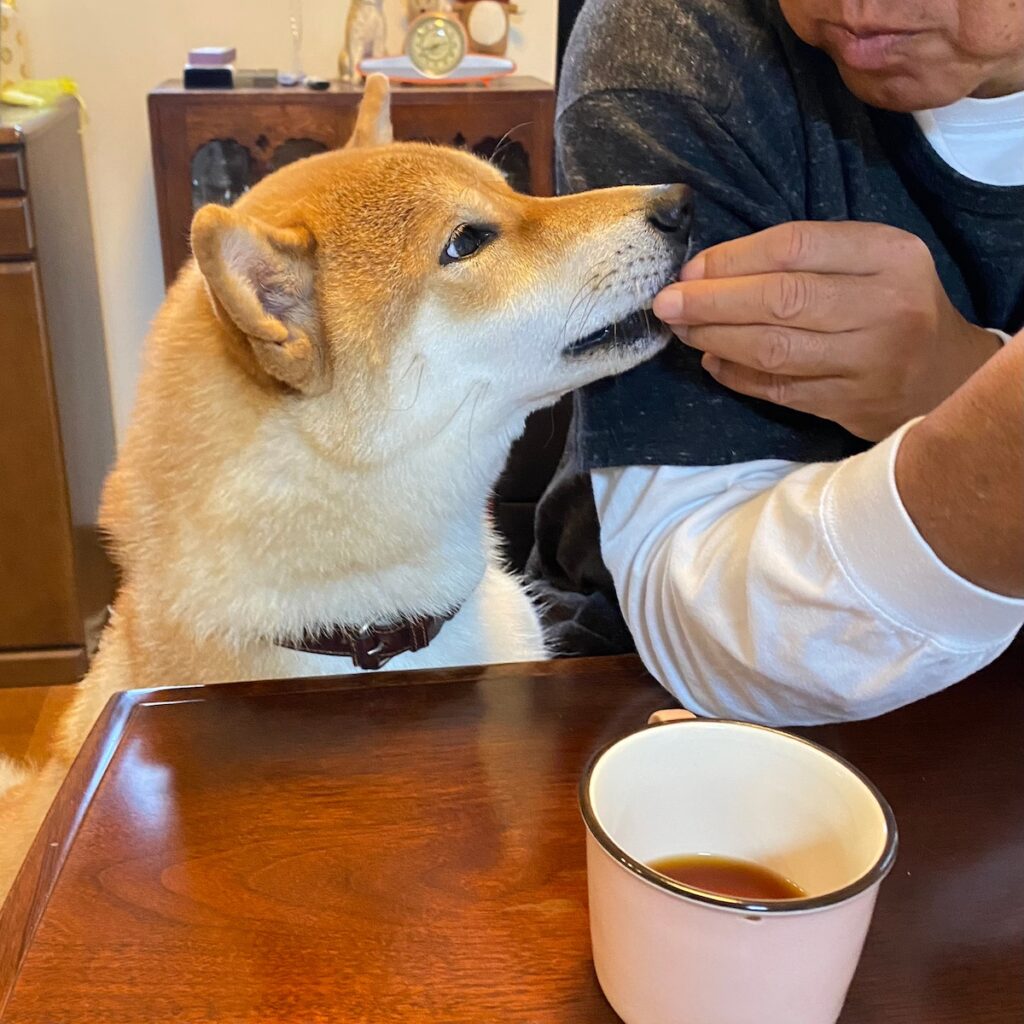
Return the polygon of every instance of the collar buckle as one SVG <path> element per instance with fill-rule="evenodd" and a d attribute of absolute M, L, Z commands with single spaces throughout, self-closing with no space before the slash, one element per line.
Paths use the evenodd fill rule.
<path fill-rule="evenodd" d="M 307 634 L 296 640 L 288 639 L 278 641 L 280 646 L 313 654 L 347 657 L 359 668 L 369 671 L 379 670 L 393 658 L 401 654 L 420 650 L 428 646 L 446 623 L 460 610 L 456 608 L 445 614 L 402 619 L 393 624 L 364 624 L 357 627 L 347 626 L 336 626 L 324 634 L 318 635 Z"/>

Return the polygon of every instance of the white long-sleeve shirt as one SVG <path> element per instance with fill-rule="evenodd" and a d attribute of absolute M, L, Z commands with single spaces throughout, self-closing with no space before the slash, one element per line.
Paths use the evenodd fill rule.
<path fill-rule="evenodd" d="M 985 591 L 952 572 L 934 554 L 903 508 L 895 483 L 894 462 L 906 426 L 875 448 L 842 462 L 805 465 L 772 459 L 717 467 L 632 467 L 592 471 L 591 476 L 601 529 L 601 549 L 639 653 L 649 670 L 686 706 L 699 713 L 781 724 L 804 724 L 873 716 L 947 687 L 996 658 L 1024 623 L 1024 602 Z M 936 152 L 960 173 L 996 185 L 1024 184 L 1024 92 L 995 100 L 969 100 L 915 116 Z"/>

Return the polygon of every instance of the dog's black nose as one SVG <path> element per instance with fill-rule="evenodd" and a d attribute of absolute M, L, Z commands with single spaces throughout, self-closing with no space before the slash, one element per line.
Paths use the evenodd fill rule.
<path fill-rule="evenodd" d="M 673 184 L 659 187 L 658 191 L 647 201 L 646 218 L 651 225 L 661 232 L 668 234 L 688 231 L 691 219 L 691 190 L 683 184 Z"/>

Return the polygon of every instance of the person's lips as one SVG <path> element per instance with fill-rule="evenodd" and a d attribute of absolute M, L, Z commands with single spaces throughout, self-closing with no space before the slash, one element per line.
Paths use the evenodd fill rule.
<path fill-rule="evenodd" d="M 919 33 L 915 31 L 884 29 L 853 29 L 838 25 L 827 25 L 824 31 L 831 51 L 836 59 L 850 68 L 863 71 L 880 70 L 900 61 L 905 55 L 909 44 Z"/>

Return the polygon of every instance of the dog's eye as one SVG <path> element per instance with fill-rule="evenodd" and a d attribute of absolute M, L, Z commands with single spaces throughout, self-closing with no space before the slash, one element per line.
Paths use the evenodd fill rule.
<path fill-rule="evenodd" d="M 496 231 L 489 228 L 467 224 L 461 224 L 452 232 L 440 257 L 439 263 L 443 266 L 467 258 L 475 253 L 496 236 Z"/>

